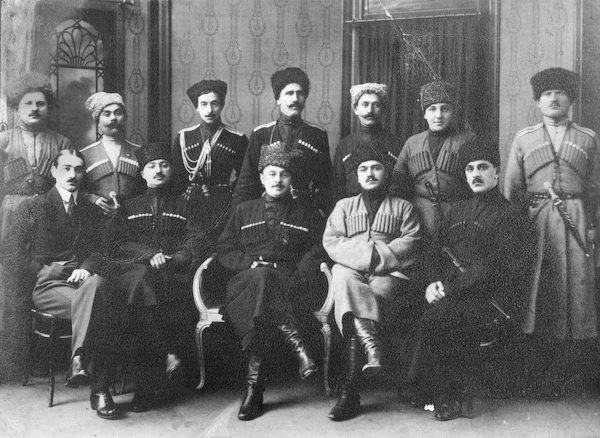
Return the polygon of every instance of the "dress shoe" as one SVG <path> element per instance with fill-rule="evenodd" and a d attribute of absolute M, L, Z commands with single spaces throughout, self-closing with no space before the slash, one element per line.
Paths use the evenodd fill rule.
<path fill-rule="evenodd" d="M 80 386 L 87 385 L 89 382 L 89 373 L 84 367 L 80 354 L 73 357 L 69 371 L 66 377 L 65 386 L 73 388 L 77 388 Z"/>
<path fill-rule="evenodd" d="M 166 365 L 166 375 L 169 380 L 174 376 L 180 375 L 182 372 L 182 366 L 181 359 L 177 355 L 173 354 L 167 354 Z"/>
<path fill-rule="evenodd" d="M 452 400 L 446 401 L 440 404 L 435 404 L 435 411 L 434 415 L 436 420 L 441 421 L 448 421 L 456 419 L 462 417 L 471 418 L 472 414 L 472 400 L 473 399 L 469 398 L 463 402 L 463 401 L 456 400 Z"/>
<path fill-rule="evenodd" d="M 135 392 L 131 404 L 131 408 L 132 412 L 139 413 L 145 412 L 154 408 L 157 404 L 157 399 L 155 395 L 150 393 L 141 393 Z"/>
<path fill-rule="evenodd" d="M 120 411 L 117 405 L 115 404 L 109 391 L 107 389 L 91 393 L 90 400 L 91 408 L 96 411 L 97 415 L 102 418 L 107 419 L 116 419 L 120 417 Z"/>

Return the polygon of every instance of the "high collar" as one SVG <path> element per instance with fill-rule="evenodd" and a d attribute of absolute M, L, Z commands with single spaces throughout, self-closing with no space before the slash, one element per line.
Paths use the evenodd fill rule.
<path fill-rule="evenodd" d="M 473 199 L 474 199 L 485 202 L 496 199 L 504 196 L 500 193 L 498 185 L 492 189 L 482 193 L 474 194 Z"/>
<path fill-rule="evenodd" d="M 111 136 L 103 133 L 102 137 L 102 141 L 107 144 L 116 144 L 121 145 L 123 141 L 123 138 L 119 136 Z"/>
<path fill-rule="evenodd" d="M 200 128 L 202 137 L 205 142 L 208 139 L 213 137 L 214 135 L 222 125 L 220 118 L 219 120 L 215 121 L 215 123 L 208 124 L 202 120 L 201 119 Z"/>
<path fill-rule="evenodd" d="M 544 125 L 548 126 L 559 127 L 567 127 L 569 123 L 569 120 L 568 115 L 564 117 L 559 119 L 550 118 L 552 117 L 543 116 L 543 121 Z"/>
<path fill-rule="evenodd" d="M 444 138 L 448 136 L 453 132 L 453 128 L 451 127 L 447 127 L 447 128 L 441 131 L 436 131 L 436 132 L 429 130 L 428 131 L 430 136 L 434 137 L 435 138 Z"/>
<path fill-rule="evenodd" d="M 290 192 L 285 195 L 281 197 L 276 198 L 269 195 L 265 192 L 263 196 L 263 200 L 264 199 L 266 203 L 285 203 L 290 202 L 292 198 Z"/>
<path fill-rule="evenodd" d="M 34 126 L 27 124 L 21 120 L 19 118 L 17 125 L 24 131 L 30 132 L 34 134 L 45 131 L 47 128 L 47 122 L 45 121 L 39 123 Z"/>
<path fill-rule="evenodd" d="M 386 195 L 386 190 L 385 185 L 383 185 L 378 188 L 374 190 L 368 190 L 361 189 L 361 194 L 364 199 L 370 201 L 370 202 L 382 200 Z"/>
<path fill-rule="evenodd" d="M 70 192 L 61 187 L 57 185 L 55 185 L 55 186 L 60 197 L 63 201 L 64 203 L 68 203 L 70 199 L 71 195 L 73 195 L 73 198 L 76 205 L 77 203 L 78 195 L 78 191 L 72 192 Z"/>
<path fill-rule="evenodd" d="M 145 194 L 150 197 L 162 197 L 168 195 L 170 191 L 170 185 L 165 186 L 167 187 L 153 188 L 147 187 Z"/>
<path fill-rule="evenodd" d="M 285 125 L 290 126 L 293 128 L 297 127 L 301 122 L 302 120 L 300 116 L 288 116 L 283 113 L 280 113 L 279 118 L 279 122 L 280 122 Z"/>
<path fill-rule="evenodd" d="M 365 126 L 360 123 L 359 124 L 358 132 L 362 134 L 376 134 L 382 131 L 382 125 L 379 121 L 373 125 L 369 126 Z"/>

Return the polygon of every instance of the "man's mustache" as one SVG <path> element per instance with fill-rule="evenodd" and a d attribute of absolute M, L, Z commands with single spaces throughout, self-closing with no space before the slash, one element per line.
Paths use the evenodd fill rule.
<path fill-rule="evenodd" d="M 40 114 L 41 114 L 39 110 L 34 110 L 29 114 L 30 118 L 32 116 L 40 116 Z"/>
<path fill-rule="evenodd" d="M 164 177 L 164 173 L 158 173 L 154 175 L 154 178 L 160 177 Z"/>
<path fill-rule="evenodd" d="M 379 181 L 378 179 L 372 176 L 368 176 L 366 180 L 368 182 L 374 181 L 373 182 Z"/>
<path fill-rule="evenodd" d="M 484 182 L 482 178 L 478 177 L 474 177 L 476 178 L 473 178 L 472 183 L 482 183 Z"/>

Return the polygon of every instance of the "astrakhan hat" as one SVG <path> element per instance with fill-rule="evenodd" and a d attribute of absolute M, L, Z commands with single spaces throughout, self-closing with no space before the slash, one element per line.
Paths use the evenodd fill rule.
<path fill-rule="evenodd" d="M 279 99 L 280 93 L 288 84 L 295 83 L 299 84 L 307 97 L 309 93 L 310 83 L 308 77 L 304 71 L 296 67 L 289 67 L 285 69 L 277 71 L 270 77 L 275 99 Z"/>
<path fill-rule="evenodd" d="M 55 97 L 48 77 L 42 74 L 35 72 L 29 72 L 8 82 L 5 95 L 6 95 L 8 105 L 13 108 L 17 108 L 23 96 L 28 93 L 38 91 L 43 93 L 49 106 L 53 105 L 55 102 Z"/>
<path fill-rule="evenodd" d="M 116 104 L 121 106 L 125 111 L 125 105 L 122 97 L 119 93 L 115 93 L 97 92 L 92 95 L 86 100 L 85 105 L 86 109 L 91 112 L 93 119 L 97 122 L 100 114 L 104 108 L 112 104 Z"/>
<path fill-rule="evenodd" d="M 571 101 L 576 100 L 579 81 L 579 77 L 575 72 L 558 67 L 553 67 L 541 71 L 532 76 L 530 81 L 533 91 L 534 98 L 537 102 L 540 98 L 542 93 L 549 90 L 564 90 Z"/>
<path fill-rule="evenodd" d="M 421 109 L 425 111 L 430 105 L 440 103 L 446 103 L 457 107 L 457 90 L 455 86 L 447 82 L 439 80 L 437 80 L 422 86 L 420 92 Z"/>
<path fill-rule="evenodd" d="M 468 164 L 475 161 L 485 160 L 491 163 L 496 167 L 500 167 L 500 159 L 498 142 L 489 136 L 476 136 L 466 142 L 459 150 L 459 160 L 462 172 Z"/>
<path fill-rule="evenodd" d="M 195 108 L 198 104 L 198 97 L 202 95 L 210 92 L 214 92 L 218 95 L 221 102 L 224 103 L 227 92 L 227 85 L 224 81 L 218 80 L 203 80 L 187 88 L 187 94 Z"/>
<path fill-rule="evenodd" d="M 135 154 L 141 169 L 143 169 L 147 163 L 156 160 L 162 159 L 171 162 L 171 149 L 168 144 L 159 142 L 147 144 L 135 151 Z"/>
<path fill-rule="evenodd" d="M 375 83 L 364 83 L 355 85 L 350 88 L 351 100 L 352 107 L 356 107 L 361 97 L 365 94 L 377 94 L 384 105 L 387 101 L 387 85 L 383 84 Z"/>

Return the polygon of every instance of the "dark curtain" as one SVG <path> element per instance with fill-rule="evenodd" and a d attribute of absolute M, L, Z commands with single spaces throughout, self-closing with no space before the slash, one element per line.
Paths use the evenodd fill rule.
<path fill-rule="evenodd" d="M 434 79 L 429 68 L 417 54 L 419 50 L 435 74 L 460 88 L 460 111 L 462 122 L 479 132 L 490 128 L 489 112 L 486 108 L 490 101 L 487 91 L 486 65 L 487 36 L 481 33 L 487 30 L 480 15 L 463 17 L 417 19 L 358 23 L 358 83 L 373 82 L 385 83 L 389 86 L 390 109 L 386 123 L 390 130 L 405 140 L 412 135 L 427 129 L 420 106 L 419 97 L 420 87 Z M 402 32 L 408 36 L 402 39 Z M 412 46 L 405 41 L 413 42 Z"/>

